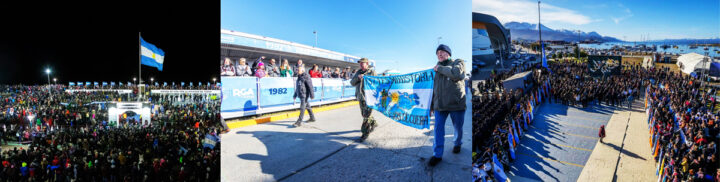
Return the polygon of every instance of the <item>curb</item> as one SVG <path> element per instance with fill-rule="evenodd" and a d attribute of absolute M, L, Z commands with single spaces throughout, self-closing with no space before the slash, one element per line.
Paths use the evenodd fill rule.
<path fill-rule="evenodd" d="M 229 129 L 233 129 L 265 123 L 282 120 L 294 117 L 298 117 L 300 113 L 296 110 L 280 112 L 259 118 L 242 120 L 229 122 L 226 123 Z M 346 101 L 341 103 L 325 105 L 313 108 L 314 113 L 337 109 L 358 104 L 358 101 Z"/>

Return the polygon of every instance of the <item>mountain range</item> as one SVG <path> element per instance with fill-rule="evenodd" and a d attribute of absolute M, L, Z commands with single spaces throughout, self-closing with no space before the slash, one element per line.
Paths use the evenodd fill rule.
<path fill-rule="evenodd" d="M 576 41 L 584 41 L 607 42 L 620 42 L 621 40 L 613 37 L 607 36 L 603 36 L 598 33 L 594 31 L 590 32 L 585 32 L 578 30 L 567 30 L 563 29 L 555 30 L 540 24 L 540 28 L 542 31 L 542 36 L 543 40 L 551 40 L 558 41 L 560 40 L 569 42 Z M 524 22 L 506 22 L 503 26 L 511 31 L 511 38 L 515 40 L 523 40 L 538 41 L 538 25 Z"/>

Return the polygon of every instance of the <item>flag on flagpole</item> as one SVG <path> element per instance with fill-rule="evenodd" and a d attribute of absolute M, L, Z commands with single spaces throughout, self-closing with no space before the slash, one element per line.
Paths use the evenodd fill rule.
<path fill-rule="evenodd" d="M 518 133 L 517 128 L 515 125 L 515 124 L 514 120 L 511 120 L 511 124 L 514 136 L 513 138 L 514 138 L 513 144 L 514 148 L 519 142 L 519 137 Z"/>
<path fill-rule="evenodd" d="M 156 46 L 145 41 L 140 36 L 141 46 L 141 64 L 148 66 L 155 67 L 160 71 L 162 72 L 165 53 L 162 49 L 156 47 Z"/>
<path fill-rule="evenodd" d="M 511 158 L 514 160 L 515 159 L 515 155 L 514 146 L 512 141 L 514 141 L 513 137 L 512 132 L 508 132 L 508 142 L 510 146 L 509 149 Z"/>
<path fill-rule="evenodd" d="M 492 159 L 493 157 L 493 172 L 495 177 L 499 182 L 503 182 L 507 181 L 507 176 L 504 172 L 503 166 L 499 161 L 496 154 L 493 154 Z"/>

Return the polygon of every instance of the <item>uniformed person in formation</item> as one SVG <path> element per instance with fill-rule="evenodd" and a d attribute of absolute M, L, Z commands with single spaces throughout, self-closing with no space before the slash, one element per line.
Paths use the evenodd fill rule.
<path fill-rule="evenodd" d="M 374 70 L 369 67 L 369 62 L 367 58 L 362 58 L 357 62 L 360 64 L 360 68 L 353 76 L 350 82 L 352 86 L 356 86 L 356 90 L 355 94 L 360 106 L 361 114 L 363 118 L 363 122 L 361 128 L 362 135 L 357 141 L 361 142 L 364 141 L 377 125 L 374 118 L 371 115 L 372 110 L 367 105 L 365 99 L 365 94 L 364 90 L 363 77 L 367 75 L 370 76 L 375 76 L 376 74 Z"/>

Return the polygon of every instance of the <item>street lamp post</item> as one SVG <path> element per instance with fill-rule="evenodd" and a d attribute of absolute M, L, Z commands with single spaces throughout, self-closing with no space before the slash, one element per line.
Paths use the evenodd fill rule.
<path fill-rule="evenodd" d="M 54 85 L 55 84 L 57 84 L 57 78 L 53 78 Z"/>
<path fill-rule="evenodd" d="M 317 47 L 318 42 L 317 31 L 314 30 L 313 33 L 315 37 L 315 46 L 313 47 Z"/>
<path fill-rule="evenodd" d="M 705 57 L 703 59 L 703 68 L 702 72 L 703 74 L 701 76 L 702 80 L 701 81 L 701 86 L 703 86 L 705 81 L 707 78 L 707 77 L 708 72 L 706 71 L 710 69 L 708 68 L 709 69 L 705 69 L 706 67 L 706 65 L 708 61 L 709 52 L 707 50 L 705 53 Z"/>
<path fill-rule="evenodd" d="M 137 85 L 137 81 L 136 83 L 137 79 L 135 76 L 133 79 L 133 83 L 134 81 Z"/>
<path fill-rule="evenodd" d="M 214 77 L 212 78 L 213 84 L 216 84 L 216 78 Z"/>
<path fill-rule="evenodd" d="M 47 76 L 48 84 L 50 84 L 50 80 L 49 76 L 51 72 L 51 71 L 48 67 L 45 71 Z"/>
<path fill-rule="evenodd" d="M 151 85 L 154 85 L 154 78 L 152 77 L 150 79 L 151 81 Z"/>

